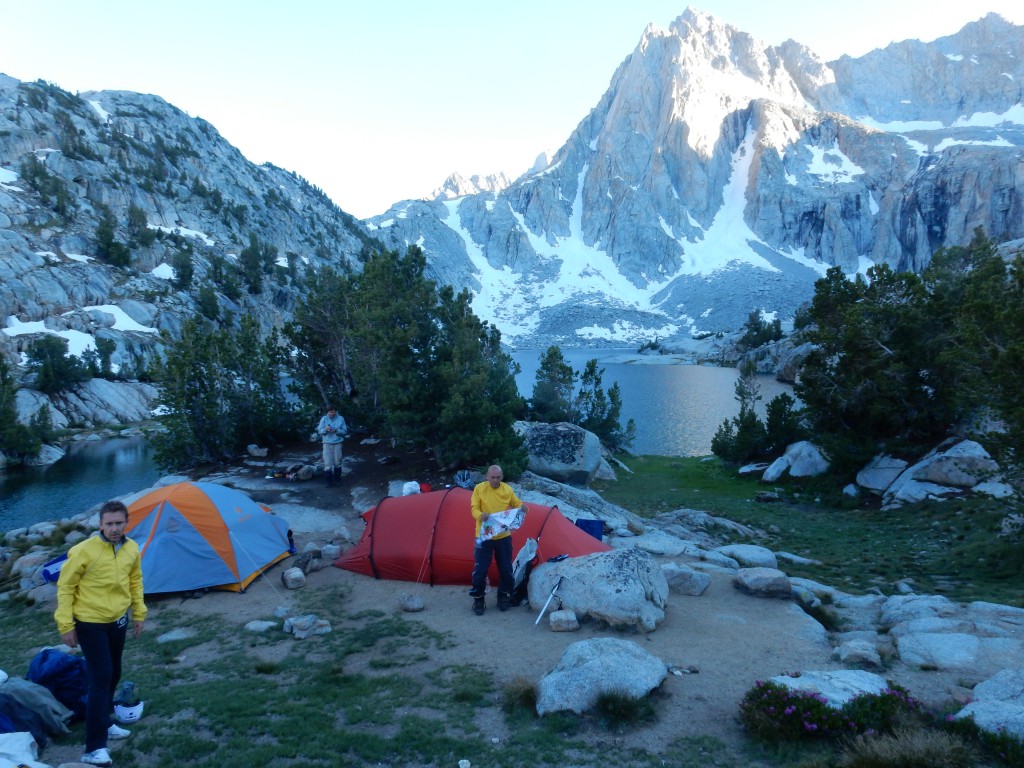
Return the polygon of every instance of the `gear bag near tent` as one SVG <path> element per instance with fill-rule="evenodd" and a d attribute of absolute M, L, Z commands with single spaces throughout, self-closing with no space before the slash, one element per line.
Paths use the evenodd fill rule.
<path fill-rule="evenodd" d="M 200 482 L 183 482 L 155 489 L 140 496 L 128 504 L 129 520 L 126 531 L 140 546 L 145 594 L 191 591 L 208 588 L 242 591 L 265 570 L 294 552 L 287 522 L 242 492 L 219 484 Z"/>
<path fill-rule="evenodd" d="M 341 555 L 334 563 L 336 567 L 382 579 L 393 579 L 441 585 L 470 585 L 474 559 L 475 522 L 471 513 L 471 491 L 457 486 L 450 489 L 399 497 L 387 497 L 363 515 L 366 526 L 358 544 Z M 610 550 L 608 546 L 572 523 L 556 508 L 527 502 L 528 509 L 522 526 L 512 532 L 513 552 L 518 553 L 528 538 L 537 541 L 537 556 L 541 562 L 560 555 L 577 556 Z M 492 563 L 490 578 L 492 583 L 497 583 L 497 566 Z"/>

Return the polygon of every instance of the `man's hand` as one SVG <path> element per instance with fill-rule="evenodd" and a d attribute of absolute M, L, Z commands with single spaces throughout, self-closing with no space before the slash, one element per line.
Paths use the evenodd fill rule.
<path fill-rule="evenodd" d="M 133 623 L 133 637 L 137 639 L 142 633 L 144 628 L 144 621 L 140 620 L 134 620 Z"/>
<path fill-rule="evenodd" d="M 67 646 L 74 649 L 78 644 L 77 637 L 77 633 L 75 629 L 73 629 L 61 635 L 62 642 Z"/>

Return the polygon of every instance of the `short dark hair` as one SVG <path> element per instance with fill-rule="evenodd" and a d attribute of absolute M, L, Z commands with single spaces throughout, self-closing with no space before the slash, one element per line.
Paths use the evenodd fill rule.
<path fill-rule="evenodd" d="M 337 410 L 335 406 L 332 404 L 328 404 L 325 409 L 327 411 Z"/>
<path fill-rule="evenodd" d="M 116 500 L 110 500 L 103 504 L 99 512 L 99 519 L 102 521 L 104 514 L 115 513 L 123 513 L 127 521 L 129 514 L 128 509 L 122 501 Z"/>

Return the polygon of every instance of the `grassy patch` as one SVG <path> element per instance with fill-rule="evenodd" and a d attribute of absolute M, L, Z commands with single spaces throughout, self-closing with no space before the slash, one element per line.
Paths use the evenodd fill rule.
<path fill-rule="evenodd" d="M 891 766 L 926 766 L 930 768 L 971 768 L 979 764 L 976 752 L 958 735 L 922 728 L 904 728 L 889 734 L 871 737 L 862 735 L 849 742 L 838 761 L 839 768 L 887 768 Z"/>
<path fill-rule="evenodd" d="M 286 766 L 453 765 L 465 757 L 477 765 L 517 768 L 522 765 L 644 766 L 661 764 L 657 757 L 642 750 L 622 750 L 608 742 L 598 717 L 561 713 L 541 718 L 534 713 L 535 688 L 521 684 L 520 705 L 506 710 L 507 739 L 495 744 L 477 721 L 478 714 L 499 711 L 509 694 L 496 689 L 491 673 L 471 665 L 447 665 L 418 674 L 410 665 L 372 663 L 395 658 L 422 658 L 453 643 L 451 639 L 399 614 L 391 615 L 376 611 L 344 614 L 338 595 L 308 596 L 323 609 L 333 605 L 332 632 L 299 642 L 282 632 L 259 634 L 226 630 L 220 617 L 195 616 L 168 603 L 154 603 L 151 617 L 161 628 L 129 643 L 125 665 L 146 705 L 146 714 L 130 740 L 117 748 L 120 768 L 148 768 L 176 764 L 207 768 L 241 768 L 256 765 Z M 23 674 L 36 648 L 57 640 L 50 610 L 8 603 L 2 608 L 4 626 L 17 626 L 24 631 L 6 634 L 0 649 L 0 668 Z M 161 643 L 156 638 L 172 627 L 188 627 L 193 636 Z M 56 743 L 80 744 L 85 735 L 81 722 Z M 614 707 L 605 715 L 619 725 L 635 718 Z M 357 655 L 362 655 L 359 674 L 345 672 Z"/>
<path fill-rule="evenodd" d="M 652 700 L 648 697 L 635 698 L 626 694 L 607 692 L 600 695 L 595 706 L 595 712 L 604 726 L 609 729 L 620 729 L 626 727 L 635 727 L 642 724 L 654 722 L 656 718 L 656 711 Z"/>
<path fill-rule="evenodd" d="M 741 478 L 717 459 L 660 457 L 644 456 L 626 461 L 633 474 L 621 473 L 618 481 L 593 484 L 606 499 L 648 518 L 680 508 L 696 509 L 745 524 L 763 532 L 762 546 L 819 561 L 821 565 L 782 564 L 789 575 L 809 578 L 853 593 L 876 587 L 890 593 L 898 580 L 912 578 L 915 591 L 944 595 L 959 601 L 985 600 L 1024 607 L 1019 585 L 1024 573 L 1024 551 L 1019 538 L 998 537 L 1000 520 L 1019 507 L 1013 502 L 976 498 L 923 503 L 883 512 L 872 499 L 850 500 L 842 496 L 830 481 L 816 480 L 803 482 L 789 481 L 768 487 L 753 478 Z M 771 503 L 755 502 L 756 493 L 766 490 L 778 491 L 782 500 Z M 726 530 L 713 532 L 728 539 Z"/>

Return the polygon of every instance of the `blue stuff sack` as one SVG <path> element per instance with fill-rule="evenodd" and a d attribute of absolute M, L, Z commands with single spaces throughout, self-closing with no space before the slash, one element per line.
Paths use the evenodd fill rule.
<path fill-rule="evenodd" d="M 26 679 L 47 688 L 60 703 L 72 710 L 75 720 L 83 718 L 88 694 L 88 678 L 86 662 L 83 657 L 62 652 L 53 648 L 45 648 L 34 657 L 30 663 Z"/>

